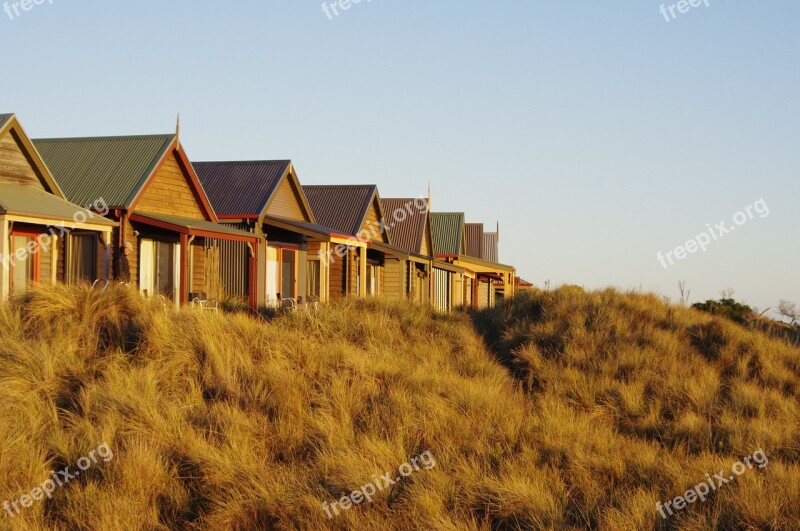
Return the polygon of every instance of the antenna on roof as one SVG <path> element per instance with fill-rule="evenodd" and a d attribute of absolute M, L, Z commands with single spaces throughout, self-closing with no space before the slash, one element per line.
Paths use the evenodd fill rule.
<path fill-rule="evenodd" d="M 497 222 L 496 230 L 497 234 L 497 241 L 499 244 L 500 239 L 499 222 L 498 220 Z"/>
<path fill-rule="evenodd" d="M 177 114 L 176 129 L 176 147 L 180 147 L 180 113 Z"/>
<path fill-rule="evenodd" d="M 431 184 L 430 180 L 428 183 L 428 210 L 430 211 L 432 208 L 431 204 L 432 204 Z"/>

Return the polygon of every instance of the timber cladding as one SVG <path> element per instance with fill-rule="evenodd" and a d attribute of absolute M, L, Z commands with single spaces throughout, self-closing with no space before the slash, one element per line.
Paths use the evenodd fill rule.
<path fill-rule="evenodd" d="M 377 197 L 368 210 L 362 229 L 367 231 L 370 239 L 380 241 L 384 243 L 389 243 L 389 237 L 387 231 L 381 232 L 380 229 L 380 214 Z"/>
<path fill-rule="evenodd" d="M 188 184 L 186 177 L 173 152 L 165 160 L 156 173 L 152 176 L 146 189 L 142 194 L 136 206 L 136 211 L 173 215 L 195 219 L 206 219 L 198 204 L 195 194 Z"/>
<path fill-rule="evenodd" d="M 275 192 L 273 199 L 271 200 L 267 211 L 269 215 L 281 217 L 294 220 L 308 222 L 309 218 L 303 211 L 301 207 L 302 203 L 301 197 L 294 188 L 290 179 L 284 178 Z"/>
<path fill-rule="evenodd" d="M 391 259 L 386 259 L 384 268 L 383 283 L 381 294 L 391 299 L 398 300 L 402 299 L 405 291 L 405 277 L 406 261 Z"/>
<path fill-rule="evenodd" d="M 347 286 L 346 295 L 354 297 L 358 297 L 359 293 L 358 294 L 359 262 L 359 252 L 365 252 L 360 249 L 351 248 L 345 258 L 346 262 L 345 265 L 347 269 L 347 277 L 346 275 Z"/>
<path fill-rule="evenodd" d="M 347 254 L 343 259 L 335 255 L 329 265 L 330 277 L 330 291 L 329 295 L 332 300 L 343 298 L 346 292 L 346 270 L 345 265 L 347 261 Z"/>
<path fill-rule="evenodd" d="M 10 184 L 19 184 L 35 186 L 40 189 L 44 189 L 41 180 L 33 169 L 33 164 L 27 157 L 21 148 L 14 132 L 6 133 L 0 141 L 0 174 L 0 182 Z"/>
<path fill-rule="evenodd" d="M 138 256 L 139 248 L 138 243 L 138 239 L 130 222 L 126 218 L 124 221 L 124 242 L 130 242 L 133 246 L 132 252 L 128 257 L 130 272 L 131 285 L 139 286 L 138 267 L 139 269 Z M 113 263 L 120 251 L 119 233 L 120 229 L 118 227 L 114 229 L 112 237 L 112 248 L 111 255 L 112 271 L 111 275 L 113 278 Z"/>
<path fill-rule="evenodd" d="M 206 251 L 203 245 L 198 245 L 196 244 L 191 246 L 191 258 L 192 262 L 191 281 L 189 285 L 189 292 L 204 292 L 208 294 L 209 290 L 206 281 Z M 212 295 L 207 296 L 212 297 Z"/>

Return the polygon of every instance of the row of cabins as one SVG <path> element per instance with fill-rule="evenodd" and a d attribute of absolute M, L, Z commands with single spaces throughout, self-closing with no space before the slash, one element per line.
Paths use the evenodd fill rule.
<path fill-rule="evenodd" d="M 122 253 L 128 256 L 131 283 L 147 296 L 162 296 L 181 306 L 198 297 L 231 297 L 243 299 L 251 307 L 323 303 L 345 297 L 381 296 L 430 304 L 445 312 L 464 307 L 490 307 L 503 297 L 512 297 L 519 284 L 514 267 L 498 263 L 499 232 L 486 232 L 481 224 L 466 223 L 464 213 L 431 212 L 431 198 L 381 198 L 376 185 L 332 186 L 302 185 L 291 161 L 191 162 L 181 144 L 179 133 L 164 135 L 80 138 L 29 139 L 15 115 L 0 116 L 0 298 L 18 295 L 34 282 L 73 283 L 102 279 L 125 280 L 116 266 Z"/>

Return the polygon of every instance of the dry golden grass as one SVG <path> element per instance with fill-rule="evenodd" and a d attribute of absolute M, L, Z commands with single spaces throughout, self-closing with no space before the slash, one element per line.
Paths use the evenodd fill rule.
<path fill-rule="evenodd" d="M 0 527 L 13 529 L 489 529 L 796 528 L 800 526 L 800 352 L 784 343 L 687 309 L 666 306 L 653 297 L 611 292 L 587 294 L 573 288 L 521 297 L 510 306 L 467 315 L 444 316 L 412 306 L 371 301 L 334 304 L 315 314 L 289 314 L 267 321 L 244 314 L 218 315 L 162 309 L 121 286 L 101 293 L 63 287 L 35 289 L 22 300 L 0 307 L 0 500 L 16 500 L 49 477 L 49 471 L 71 465 L 105 441 L 114 452 L 114 460 L 99 465 L 14 518 L 0 512 Z M 751 471 L 665 522 L 656 513 L 655 502 L 671 498 L 761 447 L 770 459 L 768 467 Z M 437 463 L 329 521 L 322 508 L 428 449 Z"/>

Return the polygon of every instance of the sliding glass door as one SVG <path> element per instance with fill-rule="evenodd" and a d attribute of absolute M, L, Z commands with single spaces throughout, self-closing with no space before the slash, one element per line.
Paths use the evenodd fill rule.
<path fill-rule="evenodd" d="M 180 270 L 179 264 L 180 258 L 180 244 L 146 239 L 141 239 L 139 253 L 140 268 L 139 272 L 140 290 L 149 296 L 161 295 L 174 302 L 179 304 Z"/>
<path fill-rule="evenodd" d="M 98 278 L 97 271 L 98 254 L 97 253 L 97 237 L 93 234 L 84 234 L 74 233 L 69 235 L 68 240 L 68 250 L 67 254 L 68 272 L 68 281 L 73 284 L 85 281 L 92 282 Z"/>
<path fill-rule="evenodd" d="M 297 298 L 297 274 L 298 251 L 293 248 L 288 248 L 273 246 L 268 246 L 267 251 L 267 265 L 266 270 L 267 280 L 266 284 L 267 288 L 267 302 L 278 302 L 282 299 L 289 298 Z"/>
<path fill-rule="evenodd" d="M 23 293 L 35 282 L 39 281 L 39 265 L 40 255 L 38 252 L 30 253 L 27 249 L 34 249 L 36 239 L 34 235 L 12 233 L 11 240 L 11 251 L 10 255 L 14 258 L 10 262 L 10 282 L 11 280 L 10 290 L 12 295 L 19 295 Z M 17 258 L 20 256 L 24 257 L 21 259 Z"/>

